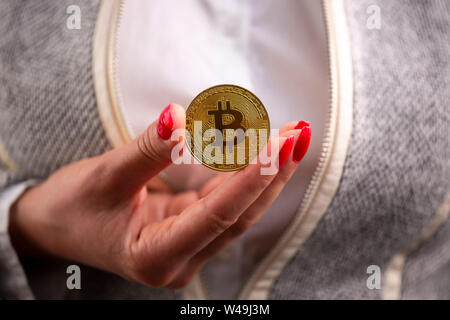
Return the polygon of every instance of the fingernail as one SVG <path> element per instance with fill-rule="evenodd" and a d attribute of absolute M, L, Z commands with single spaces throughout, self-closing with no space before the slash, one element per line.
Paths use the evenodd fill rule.
<path fill-rule="evenodd" d="M 281 168 L 285 163 L 288 159 L 290 154 L 293 147 L 294 141 L 294 136 L 289 136 L 291 137 L 288 137 L 279 152 L 279 168 Z"/>
<path fill-rule="evenodd" d="M 309 126 L 305 126 L 301 131 L 297 142 L 294 149 L 293 156 L 293 160 L 296 162 L 300 162 L 306 153 L 308 149 L 310 143 L 311 135 L 311 129 Z"/>
<path fill-rule="evenodd" d="M 172 116 L 170 110 L 170 105 L 171 107 L 170 103 L 162 112 L 159 118 L 157 126 L 157 131 L 160 138 L 164 140 L 168 140 L 170 137 L 172 133 L 173 127 L 173 121 Z"/>
<path fill-rule="evenodd" d="M 296 125 L 294 129 L 303 129 L 305 127 L 310 127 L 310 123 L 306 121 L 299 121 L 297 125 Z"/>

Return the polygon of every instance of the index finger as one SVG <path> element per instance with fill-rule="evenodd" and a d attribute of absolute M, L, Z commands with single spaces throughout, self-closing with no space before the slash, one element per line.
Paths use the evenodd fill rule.
<path fill-rule="evenodd" d="M 270 184 L 277 174 L 266 175 L 260 173 L 263 166 L 259 156 L 256 164 L 251 164 L 242 170 L 232 175 L 221 184 L 217 185 L 214 190 L 194 204 L 189 207 L 177 217 L 171 226 L 172 239 L 176 238 L 185 240 L 181 244 L 177 242 L 177 248 L 174 248 L 180 255 L 189 258 L 202 249 L 228 228 L 235 223 L 240 216 L 261 194 Z M 279 151 L 286 141 L 287 137 L 276 137 L 267 143 L 265 147 L 267 151 L 274 143 L 276 155 L 271 157 L 272 161 L 276 161 L 278 164 Z"/>

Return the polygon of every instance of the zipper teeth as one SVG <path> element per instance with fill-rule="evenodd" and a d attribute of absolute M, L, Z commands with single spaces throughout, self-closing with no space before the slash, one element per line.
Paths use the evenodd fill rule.
<path fill-rule="evenodd" d="M 115 86 L 117 94 L 118 93 L 120 93 L 120 83 L 117 78 L 118 74 L 117 69 L 118 51 L 119 37 L 119 30 L 123 15 L 124 7 L 124 0 L 119 0 L 118 8 L 117 21 L 114 32 L 113 47 L 113 58 L 111 62 L 112 66 L 112 74 L 115 80 L 114 86 Z"/>
<path fill-rule="evenodd" d="M 329 93 L 329 106 L 327 114 L 327 122 L 324 131 L 324 137 L 322 145 L 322 151 L 316 168 L 309 184 L 306 190 L 302 201 L 296 216 L 290 228 L 282 236 L 277 243 L 260 263 L 254 272 L 250 275 L 249 279 L 238 295 L 238 299 L 247 299 L 251 292 L 251 290 L 257 282 L 257 278 L 268 268 L 275 252 L 279 251 L 280 247 L 288 242 L 293 236 L 293 231 L 299 227 L 299 224 L 305 215 L 308 207 L 322 177 L 331 152 L 331 141 L 334 135 L 335 123 L 335 115 L 336 111 L 335 104 L 335 95 L 336 89 L 334 81 L 333 72 L 332 54 L 331 53 L 332 47 L 330 35 L 329 12 L 329 6 L 327 0 L 321 0 L 322 10 L 325 27 L 327 43 L 328 67 Z"/>
<path fill-rule="evenodd" d="M 325 127 L 324 140 L 322 144 L 322 150 L 319 161 L 310 183 L 305 193 L 304 198 L 300 207 L 300 212 L 304 211 L 307 204 L 306 200 L 312 196 L 314 190 L 317 189 L 317 182 L 321 179 L 326 163 L 330 156 L 331 146 L 331 141 L 333 137 L 335 128 L 333 121 L 335 118 L 336 108 L 334 108 L 335 102 L 335 82 L 333 76 L 333 67 L 331 61 L 331 53 L 332 47 L 330 39 L 329 24 L 329 10 L 328 3 L 324 0 L 321 1 L 322 6 L 323 18 L 325 25 L 327 44 L 328 68 L 329 96 L 329 106 L 327 114 L 328 120 Z"/>
<path fill-rule="evenodd" d="M 120 87 L 120 83 L 117 78 L 118 78 L 117 64 L 119 36 L 119 30 L 123 15 L 124 0 L 117 0 L 117 8 L 115 25 L 113 26 L 112 35 L 110 36 L 109 51 L 112 53 L 109 57 L 108 66 L 108 70 L 110 74 L 109 78 L 112 81 L 111 86 L 115 92 L 115 96 L 113 98 L 113 109 L 116 114 L 116 118 L 122 138 L 126 144 L 131 140 L 131 136 L 129 131 L 124 121 L 125 118 L 121 112 L 120 106 L 122 106 L 122 100 Z"/>

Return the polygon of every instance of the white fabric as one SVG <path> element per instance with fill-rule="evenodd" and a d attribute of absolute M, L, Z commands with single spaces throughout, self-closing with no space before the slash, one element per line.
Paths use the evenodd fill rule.
<path fill-rule="evenodd" d="M 26 181 L 12 185 L 0 192 L 0 231 L 4 231 L 8 230 L 9 219 L 9 215 L 10 209 L 12 205 L 22 194 L 27 188 L 34 186 L 39 183 L 37 180 L 31 179 Z"/>
<path fill-rule="evenodd" d="M 279 128 L 288 121 L 306 120 L 311 122 L 313 134 L 310 150 L 291 180 L 275 202 L 264 214 L 258 224 L 233 244 L 231 248 L 209 262 L 209 268 L 217 272 L 218 277 L 209 277 L 207 285 L 213 298 L 232 298 L 256 264 L 270 249 L 294 216 L 319 159 L 328 105 L 328 66 L 324 25 L 319 1 L 273 0 L 244 1 L 240 0 L 215 1 L 211 0 L 167 1 L 127 0 L 124 5 L 119 32 L 117 65 L 119 79 L 122 111 L 130 131 L 136 136 L 157 118 L 162 108 L 170 102 L 176 102 L 186 107 L 195 95 L 211 86 L 225 83 L 236 84 L 249 89 L 259 97 L 268 111 L 272 128 Z M 177 191 L 200 187 L 206 180 L 218 173 L 200 165 L 171 166 L 164 173 L 165 178 Z"/>

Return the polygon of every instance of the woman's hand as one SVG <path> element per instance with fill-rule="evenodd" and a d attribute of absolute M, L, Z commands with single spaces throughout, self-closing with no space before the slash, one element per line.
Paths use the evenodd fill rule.
<path fill-rule="evenodd" d="M 82 263 L 118 274 L 125 278 L 155 287 L 179 288 L 187 284 L 205 262 L 255 223 L 280 192 L 308 148 L 311 133 L 309 125 L 292 123 L 285 126 L 279 138 L 279 148 L 280 170 L 274 175 L 260 175 L 261 163 L 252 164 L 240 171 L 218 176 L 205 185 L 201 192 L 192 191 L 176 194 L 147 191 L 146 183 L 170 163 L 171 149 L 179 142 L 168 139 L 172 132 L 185 127 L 185 112 L 181 106 L 171 104 L 163 112 L 158 121 L 150 125 L 144 133 L 129 144 L 96 157 L 76 162 L 57 171 L 42 184 L 28 190 L 13 206 L 10 217 L 10 229 L 13 242 L 19 249 L 31 245 L 43 252 Z"/>

